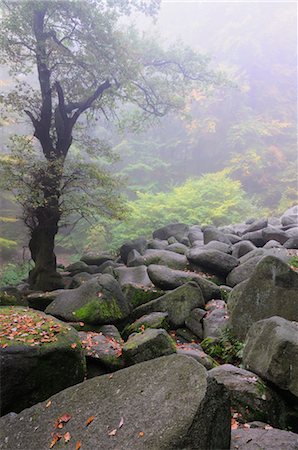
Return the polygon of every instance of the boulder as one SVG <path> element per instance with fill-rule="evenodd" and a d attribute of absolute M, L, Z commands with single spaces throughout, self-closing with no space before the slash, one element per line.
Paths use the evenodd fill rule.
<path fill-rule="evenodd" d="M 121 286 L 127 285 L 128 284 L 132 284 L 141 286 L 146 287 L 154 287 L 148 275 L 146 265 L 136 267 L 119 267 L 113 270 L 113 274 L 114 273 Z"/>
<path fill-rule="evenodd" d="M 248 253 L 256 249 L 255 245 L 250 242 L 251 241 L 245 240 L 243 240 L 233 245 L 232 256 L 236 257 L 234 258 L 239 258 Z"/>
<path fill-rule="evenodd" d="M 210 241 L 209 243 L 204 246 L 204 250 L 216 250 L 225 253 L 229 254 L 232 250 L 232 246 L 223 242 L 215 241 Z"/>
<path fill-rule="evenodd" d="M 244 234 L 264 229 L 265 228 L 268 226 L 268 219 L 260 219 L 254 221 L 250 224 L 249 225 L 244 232 Z"/>
<path fill-rule="evenodd" d="M 46 312 L 67 321 L 82 321 L 91 324 L 110 324 L 119 322 L 124 319 L 129 315 L 130 309 L 129 305 L 122 292 L 119 284 L 111 275 L 103 274 L 85 283 L 77 289 L 67 290 L 62 291 L 51 304 L 47 307 Z"/>
<path fill-rule="evenodd" d="M 142 450 L 172 450 L 193 449 L 200 450 L 230 449 L 230 415 L 228 394 L 223 386 L 208 378 L 204 367 L 193 359 L 180 355 L 172 355 L 141 363 L 114 373 L 112 378 L 106 375 L 89 380 L 79 385 L 66 390 L 52 397 L 50 407 L 46 408 L 46 402 L 38 404 L 16 416 L 2 418 L 0 428 L 0 450 L 48 449 L 53 438 L 54 424 L 58 418 L 67 413 L 72 417 L 64 426 L 63 433 L 69 432 L 73 443 L 81 442 L 82 449 L 129 450 L 135 449 Z M 92 423 L 86 428 L 86 420 L 94 415 Z M 65 446 L 62 439 L 58 447 Z"/>
<path fill-rule="evenodd" d="M 129 335 L 133 333 L 137 333 L 143 331 L 148 328 L 154 328 L 158 329 L 161 328 L 166 330 L 170 329 L 167 320 L 168 314 L 163 312 L 152 312 L 151 314 L 145 315 L 141 317 L 131 324 L 126 326 L 122 333 L 122 337 L 123 336 L 125 340 Z"/>
<path fill-rule="evenodd" d="M 249 328 L 254 322 L 277 315 L 289 320 L 298 321 L 298 298 L 297 294 L 298 284 L 298 273 L 291 269 L 289 265 L 277 258 L 272 256 L 265 256 L 257 265 L 251 277 L 234 288 L 229 297 L 228 302 L 228 306 L 230 318 L 230 323 L 233 332 L 240 340 L 244 339 Z M 239 285 L 240 287 L 237 291 L 233 292 Z"/>
<path fill-rule="evenodd" d="M 164 249 L 168 247 L 168 241 L 166 240 L 155 239 L 152 239 L 148 240 L 148 249 Z"/>
<path fill-rule="evenodd" d="M 247 240 L 251 242 L 257 247 L 262 247 L 264 246 L 266 242 L 263 236 L 262 231 L 263 230 L 258 230 L 256 231 L 248 232 L 242 235 L 242 240 Z"/>
<path fill-rule="evenodd" d="M 195 282 L 189 282 L 171 291 L 160 297 L 136 308 L 133 312 L 133 316 L 137 318 L 150 313 L 159 311 L 168 313 L 168 322 L 175 328 L 177 328 L 184 325 L 185 321 L 189 316 L 191 311 L 195 308 L 204 306 L 205 302 L 200 288 Z"/>
<path fill-rule="evenodd" d="M 189 233 L 189 226 L 185 224 L 181 223 L 173 223 L 158 229 L 153 232 L 153 238 L 155 239 L 166 240 L 171 237 L 174 236 L 179 243 L 183 238 L 185 236 Z"/>
<path fill-rule="evenodd" d="M 106 262 L 107 261 L 112 261 L 116 258 L 114 256 L 109 254 L 105 253 L 88 252 L 83 255 L 80 260 L 87 264 L 88 265 L 94 265 L 99 266 Z"/>
<path fill-rule="evenodd" d="M 226 279 L 226 281 L 227 285 L 233 287 L 245 280 L 249 278 L 252 274 L 257 264 L 262 258 L 264 256 L 257 256 L 249 259 L 249 260 L 233 269 L 228 275 Z"/>
<path fill-rule="evenodd" d="M 122 351 L 124 360 L 127 365 L 131 365 L 171 354 L 176 353 L 176 344 L 169 334 L 163 329 L 148 328 L 144 331 L 131 335 L 128 340 L 123 346 Z"/>
<path fill-rule="evenodd" d="M 85 359 L 77 331 L 56 319 L 41 312 L 19 307 L 2 307 L 0 311 L 0 370 L 1 414 L 5 414 L 11 411 L 18 412 L 48 398 L 51 395 L 79 382 L 83 381 L 85 373 Z"/>
<path fill-rule="evenodd" d="M 205 245 L 209 243 L 211 241 L 217 241 L 225 243 L 229 245 L 231 245 L 231 242 L 225 234 L 221 231 L 214 227 L 209 226 L 205 228 L 203 232 L 203 237 L 204 243 Z"/>
<path fill-rule="evenodd" d="M 86 272 L 81 272 L 83 273 L 78 273 L 72 277 L 72 280 L 69 286 L 70 289 L 74 289 L 80 286 L 91 279 L 92 279 L 92 275 Z"/>
<path fill-rule="evenodd" d="M 0 306 L 28 306 L 28 302 L 26 298 L 22 293 L 17 287 L 9 286 L 5 286 L 1 288 L 0 289 Z"/>
<path fill-rule="evenodd" d="M 241 416 L 241 421 L 246 422 L 257 420 L 264 422 L 277 427 L 286 427 L 287 408 L 282 398 L 259 377 L 256 374 L 229 364 L 216 367 L 209 371 L 208 376 L 215 378 L 217 382 L 225 385 L 231 396 L 231 407 Z"/>
<path fill-rule="evenodd" d="M 136 250 L 134 249 L 129 252 L 127 259 L 127 266 L 129 267 L 133 267 L 145 265 L 145 262 L 144 257 Z"/>
<path fill-rule="evenodd" d="M 141 255 L 144 253 L 147 248 L 147 241 L 144 237 L 140 237 L 140 238 L 132 240 L 126 242 L 121 246 L 119 250 L 122 261 L 126 264 L 127 264 L 127 260 L 129 253 L 133 250 L 137 250 Z"/>
<path fill-rule="evenodd" d="M 281 248 L 282 246 L 278 241 L 272 240 L 268 240 L 270 241 L 267 241 L 263 248 L 266 249 L 277 248 Z"/>
<path fill-rule="evenodd" d="M 243 353 L 243 361 L 245 368 L 254 372 L 263 378 L 273 383 L 281 389 L 289 391 L 298 398 L 298 323 L 290 321 L 278 316 L 274 316 L 257 322 L 252 325 L 248 332 Z"/>
<path fill-rule="evenodd" d="M 168 245 L 169 246 L 165 248 L 165 250 L 178 253 L 178 254 L 185 255 L 189 248 L 189 247 L 181 243 L 177 242 L 178 243 L 175 243 Z"/>
<path fill-rule="evenodd" d="M 204 309 L 196 308 L 192 310 L 190 314 L 185 321 L 185 324 L 188 329 L 195 335 L 200 339 L 203 339 L 204 336 L 203 331 L 203 318 L 206 314 L 206 312 Z"/>
<path fill-rule="evenodd" d="M 203 233 L 200 226 L 198 225 L 194 225 L 189 228 L 188 238 L 191 244 L 192 244 L 196 241 L 203 241 Z"/>
<path fill-rule="evenodd" d="M 245 428 L 232 430 L 231 443 L 231 449 L 248 450 L 255 450 L 259 449 L 270 450 L 298 450 L 298 435 L 291 432 L 273 428 L 265 425 L 266 428 Z"/>
<path fill-rule="evenodd" d="M 193 358 L 201 364 L 208 370 L 209 370 L 216 366 L 217 363 L 213 360 L 214 359 L 205 353 L 200 345 L 193 343 L 188 343 L 186 344 L 178 344 L 177 347 L 177 354 L 179 354 L 187 356 Z"/>
<path fill-rule="evenodd" d="M 78 273 L 86 272 L 91 274 L 92 272 L 92 271 L 88 265 L 84 262 L 82 261 L 78 261 L 76 262 L 71 264 L 66 267 L 65 270 L 66 272 L 70 272 L 72 276 Z"/>
<path fill-rule="evenodd" d="M 187 256 L 190 262 L 195 264 L 204 270 L 219 275 L 225 276 L 239 264 L 239 260 L 230 255 L 217 250 L 209 250 L 191 249 Z"/>
<path fill-rule="evenodd" d="M 164 291 L 154 287 L 152 283 L 152 287 L 148 287 L 140 285 L 130 283 L 122 286 L 122 291 L 125 297 L 133 309 L 139 306 L 164 295 Z"/>
<path fill-rule="evenodd" d="M 227 307 L 224 301 L 221 306 L 208 310 L 207 308 L 207 312 L 203 319 L 203 338 L 211 338 L 215 340 L 221 337 L 222 331 L 227 327 L 229 316 L 228 318 Z M 206 306 L 208 309 L 208 304 Z"/>
<path fill-rule="evenodd" d="M 284 244 L 284 247 L 288 249 L 298 249 L 298 237 L 293 237 L 289 238 Z"/>
<path fill-rule="evenodd" d="M 297 225 L 298 225 L 298 205 L 295 205 L 284 212 L 284 213 L 281 217 L 281 222 L 283 226 L 292 225 L 292 224 Z"/>
<path fill-rule="evenodd" d="M 220 297 L 220 290 L 218 286 L 214 283 L 203 277 L 195 273 L 190 271 L 186 271 L 174 270 L 169 268 L 165 266 L 155 265 L 150 265 L 148 268 L 148 274 L 150 279 L 155 286 L 161 289 L 169 290 L 174 289 L 190 281 L 196 282 L 200 287 L 202 291 L 205 301 L 207 301 L 211 299 Z"/>
<path fill-rule="evenodd" d="M 267 227 L 262 229 L 262 234 L 264 239 L 266 243 L 271 240 L 274 240 L 280 243 L 280 244 L 284 244 L 287 241 L 288 237 L 287 233 L 284 231 L 278 228 L 272 227 Z"/>
<path fill-rule="evenodd" d="M 57 291 L 43 292 L 35 292 L 30 294 L 26 297 L 29 307 L 30 307 L 37 310 L 44 311 L 51 302 L 54 301 L 57 296 L 62 292 L 64 292 L 64 290 L 55 290 Z M 87 276 L 91 277 L 90 275 L 86 273 Z"/>
<path fill-rule="evenodd" d="M 144 261 L 147 266 L 153 264 L 160 265 L 164 265 L 170 268 L 179 270 L 183 270 L 187 268 L 188 262 L 186 256 L 169 250 L 163 250 L 149 249 L 143 254 Z"/>
<path fill-rule="evenodd" d="M 122 368 L 124 366 L 124 362 L 122 356 L 121 340 L 118 340 L 109 334 L 89 332 L 79 332 L 80 339 L 83 347 L 87 362 L 87 371 L 88 369 L 88 363 L 90 359 L 93 362 L 101 364 L 107 368 L 109 372 L 115 370 Z"/>

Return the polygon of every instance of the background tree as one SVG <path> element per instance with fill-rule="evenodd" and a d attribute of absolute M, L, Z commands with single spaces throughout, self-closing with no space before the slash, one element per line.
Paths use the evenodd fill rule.
<path fill-rule="evenodd" d="M 111 2 L 107 0 L 71 1 L 33 1 L 9 2 L 2 0 L 1 5 L 2 24 L 0 37 L 1 61 L 9 64 L 11 74 L 14 78 L 15 88 L 2 98 L 3 104 L 19 112 L 24 111 L 29 118 L 34 129 L 34 139 L 30 141 L 29 136 L 14 138 L 10 156 L 5 161 L 7 183 L 17 183 L 17 197 L 23 207 L 24 220 L 30 231 L 29 247 L 35 266 L 30 273 L 30 283 L 33 288 L 45 290 L 61 287 L 61 280 L 56 270 L 56 259 L 54 251 L 55 238 L 61 218 L 73 210 L 86 215 L 90 206 L 96 206 L 94 202 L 90 202 L 90 193 L 94 187 L 100 191 L 98 204 L 106 215 L 115 215 L 117 204 L 114 193 L 115 184 L 108 171 L 92 164 L 92 159 L 79 165 L 67 162 L 74 139 L 78 140 L 76 159 L 83 148 L 92 155 L 108 156 L 106 149 L 97 139 L 90 139 L 84 116 L 89 122 L 97 118 L 99 113 L 108 118 L 115 115 L 115 111 L 125 104 L 130 105 L 131 117 L 135 125 L 146 119 L 161 117 L 173 110 L 181 108 L 188 92 L 195 84 L 203 89 L 218 82 L 218 78 L 208 67 L 209 60 L 182 46 L 169 48 L 166 52 L 157 42 L 140 37 L 133 27 L 124 32 L 123 22 L 119 27 L 119 18 L 135 9 L 150 14 L 156 13 L 159 1 L 154 0 L 146 2 L 140 1 Z M 75 206 L 73 194 L 80 190 L 81 194 L 79 206 Z M 36 74 L 38 78 L 38 90 L 30 81 Z M 70 195 L 70 199 L 66 205 L 65 195 Z"/>

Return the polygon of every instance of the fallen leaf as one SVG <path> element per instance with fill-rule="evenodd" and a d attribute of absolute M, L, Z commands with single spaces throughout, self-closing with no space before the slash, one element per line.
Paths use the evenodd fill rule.
<path fill-rule="evenodd" d="M 68 432 L 67 431 L 64 435 L 64 439 L 65 443 L 68 443 L 70 441 L 71 437 L 70 433 Z"/>
<path fill-rule="evenodd" d="M 70 420 L 72 416 L 66 413 L 57 419 L 55 423 L 55 428 L 57 428 L 62 429 L 65 423 L 66 423 Z"/>
<path fill-rule="evenodd" d="M 50 404 L 52 403 L 50 399 L 46 404 L 46 408 L 47 408 L 52 405 Z"/>
<path fill-rule="evenodd" d="M 269 425 L 265 425 L 264 429 L 266 430 L 270 430 L 274 428 L 273 427 Z"/>
<path fill-rule="evenodd" d="M 79 322 L 79 324 L 82 328 L 84 326 L 84 322 Z"/>
<path fill-rule="evenodd" d="M 53 439 L 51 443 L 49 449 L 50 447 L 50 449 L 54 447 L 57 442 L 61 439 L 61 435 L 59 434 L 55 434 Z"/>
<path fill-rule="evenodd" d="M 123 426 L 124 422 L 124 418 L 122 417 L 121 417 L 118 427 L 119 429 Z"/>
<path fill-rule="evenodd" d="M 144 432 L 142 431 L 140 432 L 139 433 L 139 437 L 144 437 Z"/>
<path fill-rule="evenodd" d="M 113 374 L 110 374 L 108 378 L 110 379 L 113 378 Z"/>
<path fill-rule="evenodd" d="M 115 436 L 117 432 L 117 429 L 113 429 L 112 431 L 107 434 L 110 436 Z"/>
<path fill-rule="evenodd" d="M 72 343 L 71 346 L 72 349 L 74 349 L 78 346 L 77 345 L 76 343 Z"/>
<path fill-rule="evenodd" d="M 79 450 L 81 447 L 81 443 L 82 442 L 78 441 L 77 440 L 75 450 Z"/>
<path fill-rule="evenodd" d="M 231 429 L 233 430 L 238 429 L 239 424 L 238 423 L 235 418 L 232 418 L 231 421 Z"/>
<path fill-rule="evenodd" d="M 86 426 L 90 426 L 88 425 L 91 424 L 95 417 L 94 415 L 93 415 L 89 417 L 86 422 Z"/>

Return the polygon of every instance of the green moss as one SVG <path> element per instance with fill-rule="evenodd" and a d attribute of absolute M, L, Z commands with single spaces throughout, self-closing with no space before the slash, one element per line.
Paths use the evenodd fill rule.
<path fill-rule="evenodd" d="M 94 299 L 83 306 L 77 310 L 73 313 L 76 318 L 80 320 L 85 321 L 89 323 L 96 323 L 111 320 L 123 319 L 123 314 L 116 300 L 114 299 L 106 300 L 102 301 Z"/>
<path fill-rule="evenodd" d="M 297 269 L 298 269 L 298 256 L 293 256 L 289 259 L 288 263 L 292 268 Z"/>

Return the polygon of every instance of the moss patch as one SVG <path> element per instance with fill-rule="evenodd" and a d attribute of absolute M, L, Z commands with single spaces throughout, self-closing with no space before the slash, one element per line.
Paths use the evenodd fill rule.
<path fill-rule="evenodd" d="M 64 334 L 72 328 L 63 325 L 52 318 L 48 318 L 44 315 L 26 308 L 6 307 L 0 307 L 0 346 L 4 348 L 15 345 L 24 345 L 37 346 L 43 344 L 50 344 L 58 341 L 58 337 Z"/>
<path fill-rule="evenodd" d="M 120 320 L 123 318 L 123 314 L 116 300 L 115 299 L 105 300 L 98 300 L 94 299 L 83 306 L 74 312 L 73 314 L 77 319 L 91 323 L 100 323 L 111 320 Z"/>

